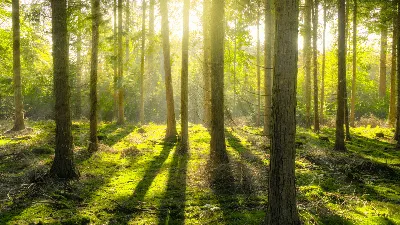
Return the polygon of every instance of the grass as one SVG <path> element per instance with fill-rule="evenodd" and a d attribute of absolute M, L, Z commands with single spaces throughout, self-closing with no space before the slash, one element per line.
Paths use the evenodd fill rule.
<path fill-rule="evenodd" d="M 45 179 L 44 175 L 50 167 L 54 153 L 54 123 L 50 121 L 28 122 L 31 129 L 20 132 L 0 135 L 0 224 L 260 224 L 265 217 L 267 199 L 269 146 L 258 128 L 227 128 L 225 134 L 230 163 L 214 169 L 209 158 L 209 145 L 210 137 L 206 129 L 200 125 L 190 124 L 190 151 L 186 154 L 179 151 L 179 142 L 164 142 L 165 125 L 150 124 L 140 127 L 133 125 L 118 126 L 112 123 L 99 123 L 100 150 L 92 155 L 87 153 L 88 127 L 87 122 L 73 122 L 75 160 L 81 175 L 79 180 L 66 182 Z M 304 224 L 400 224 L 400 151 L 393 148 L 392 129 L 363 127 L 352 129 L 352 140 L 347 142 L 348 152 L 344 153 L 333 152 L 334 130 L 328 128 L 322 129 L 321 136 L 329 138 L 324 140 L 310 131 L 298 128 L 297 141 L 302 143 L 297 150 L 296 165 L 296 178 L 299 213 Z M 2 121 L 0 125 L 0 133 L 4 133 L 12 124 Z M 383 137 L 377 138 L 375 133 L 384 133 Z M 215 177 L 228 178 L 215 181 Z"/>

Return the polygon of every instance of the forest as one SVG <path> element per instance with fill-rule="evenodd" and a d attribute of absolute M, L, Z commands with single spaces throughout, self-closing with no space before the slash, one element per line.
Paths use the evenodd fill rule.
<path fill-rule="evenodd" d="M 400 72 L 400 0 L 0 0 L 0 224 L 187 224 L 350 225 L 354 224 L 383 225 L 400 224 Z"/>

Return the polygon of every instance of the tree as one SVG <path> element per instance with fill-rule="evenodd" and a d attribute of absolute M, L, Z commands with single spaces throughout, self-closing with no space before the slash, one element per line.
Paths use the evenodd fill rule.
<path fill-rule="evenodd" d="M 397 142 L 397 148 L 399 148 L 400 146 L 400 100 L 400 71 L 400 35 L 397 35 L 396 39 L 397 49 L 397 82 L 397 108 L 396 123 L 396 127 L 395 136 L 394 138 Z M 396 27 L 398 31 L 400 27 L 400 1 L 397 1 L 397 22 Z"/>
<path fill-rule="evenodd" d="M 183 19 L 183 26 L 182 49 L 182 59 L 181 82 L 181 146 L 182 150 L 186 150 L 188 146 L 188 60 L 189 56 L 188 55 L 189 33 L 189 18 L 190 4 L 190 0 L 184 0 Z"/>
<path fill-rule="evenodd" d="M 225 0 L 213 0 L 211 10 L 211 41 L 212 39 L 211 48 L 211 99 L 211 140 L 210 147 L 211 157 L 217 161 L 214 162 L 225 163 L 229 162 L 226 150 L 224 127 L 224 35 L 224 12 Z"/>
<path fill-rule="evenodd" d="M 89 152 L 93 152 L 97 151 L 98 147 L 97 130 L 97 81 L 98 59 L 98 54 L 99 34 L 100 12 L 100 0 L 92 0 L 92 37 L 91 60 L 90 83 L 90 134 L 89 149 L 88 147 Z"/>
<path fill-rule="evenodd" d="M 312 34 L 311 25 L 311 18 L 312 0 L 305 0 L 304 15 L 304 44 L 303 48 L 305 67 L 305 89 L 306 111 L 306 127 L 309 128 L 311 127 L 311 72 L 311 32 Z"/>
<path fill-rule="evenodd" d="M 324 10 L 323 21 L 323 45 L 322 62 L 321 81 L 321 97 L 320 102 L 321 100 L 320 109 L 320 120 L 322 124 L 324 121 L 324 113 L 325 93 L 325 79 L 326 59 L 326 37 L 327 17 L 327 13 L 326 0 L 324 0 L 324 4 L 323 6 Z"/>
<path fill-rule="evenodd" d="M 170 53 L 169 32 L 168 11 L 167 4 L 167 0 L 161 0 L 160 3 L 160 11 L 162 19 L 161 29 L 162 29 L 163 54 L 164 58 L 164 63 L 165 81 L 166 91 L 167 113 L 167 122 L 166 139 L 172 139 L 176 137 L 177 133 L 176 128 L 176 124 L 174 106 L 173 92 L 172 81 L 171 66 Z"/>
<path fill-rule="evenodd" d="M 142 31 L 141 50 L 141 61 L 140 80 L 140 120 L 141 124 L 144 124 L 144 71 L 145 47 L 145 38 L 146 34 L 145 25 L 146 8 L 146 4 L 145 0 L 143 0 L 142 3 Z"/>
<path fill-rule="evenodd" d="M 82 25 L 82 15 L 81 17 L 82 9 L 81 11 L 82 6 L 82 2 L 78 0 L 79 8 L 79 15 L 77 19 L 78 26 L 77 33 L 77 41 L 76 46 L 77 44 L 77 49 L 76 68 L 77 66 L 76 73 L 76 106 L 75 113 L 76 113 L 75 117 L 79 120 L 82 116 L 82 65 L 82 33 L 80 28 Z"/>
<path fill-rule="evenodd" d="M 353 51 L 352 72 L 352 82 L 351 101 L 350 120 L 350 124 L 353 128 L 355 126 L 354 121 L 355 123 L 355 113 L 356 93 L 356 89 L 357 69 L 357 0 L 354 0 L 353 17 Z"/>
<path fill-rule="evenodd" d="M 391 64 L 390 87 L 390 97 L 389 118 L 389 124 L 394 127 L 396 120 L 396 70 L 396 56 L 397 58 L 396 49 L 396 41 L 398 33 L 398 30 L 396 16 L 393 16 L 393 31 L 392 52 Z M 394 5 L 394 9 L 396 7 L 395 3 Z"/>
<path fill-rule="evenodd" d="M 296 203 L 295 172 L 295 144 L 296 122 L 296 89 L 298 54 L 298 24 L 299 4 L 297 0 L 282 0 L 276 2 L 276 25 L 275 48 L 274 77 L 275 82 L 273 82 L 272 111 L 271 153 L 270 158 L 268 209 L 268 224 L 272 225 L 289 224 L 295 225 L 300 224 Z"/>
<path fill-rule="evenodd" d="M 265 0 L 265 24 L 264 57 L 264 90 L 265 94 L 264 117 L 264 125 L 263 134 L 267 136 L 271 135 L 271 116 L 272 94 L 272 41 L 273 37 L 272 30 L 272 12 L 271 8 L 272 4 L 271 0 Z"/>
<path fill-rule="evenodd" d="M 260 126 L 261 116 L 261 82 L 260 75 L 261 71 L 260 64 L 260 3 L 261 2 L 257 1 L 257 51 L 256 49 L 257 55 L 256 54 L 257 62 L 257 106 L 257 118 L 256 125 L 259 126 Z"/>
<path fill-rule="evenodd" d="M 122 37 L 123 33 L 122 20 L 122 1 L 124 0 L 118 0 L 118 6 L 117 4 L 118 12 L 118 55 L 117 59 L 118 67 L 118 74 L 117 78 L 118 82 L 117 81 L 118 91 L 118 118 L 117 123 L 120 124 L 124 124 L 124 97 L 122 81 L 123 79 L 123 62 Z"/>
<path fill-rule="evenodd" d="M 118 118 L 118 73 L 118 47 L 117 49 L 118 41 L 118 37 L 117 16 L 117 0 L 114 0 L 113 5 L 113 15 L 114 19 L 113 32 L 113 42 L 114 46 L 113 51 L 113 56 L 114 60 L 113 61 L 113 94 L 114 99 L 113 106 L 114 106 L 113 113 L 113 118 L 116 119 Z"/>
<path fill-rule="evenodd" d="M 338 81 L 337 104 L 336 124 L 335 141 L 335 145 L 334 149 L 338 151 L 346 151 L 344 140 L 344 127 L 345 105 L 345 93 L 346 85 L 345 87 L 346 71 L 346 40 L 345 36 L 346 30 L 345 0 L 339 0 L 338 3 L 338 64 Z"/>
<path fill-rule="evenodd" d="M 211 0 L 203 0 L 203 76 L 204 90 L 203 88 L 204 94 L 204 125 L 209 128 L 211 127 L 211 61 L 211 47 L 210 28 L 211 22 L 210 18 L 211 6 Z"/>
<path fill-rule="evenodd" d="M 71 127 L 70 98 L 70 91 L 68 67 L 69 61 L 68 53 L 67 10 L 67 5 L 66 0 L 51 0 L 52 20 L 53 55 L 54 83 L 55 109 L 56 136 L 55 137 L 55 157 L 50 172 L 51 176 L 69 179 L 78 177 L 79 173 L 74 164 L 73 149 L 73 141 Z"/>
<path fill-rule="evenodd" d="M 313 71 L 314 91 L 314 131 L 319 133 L 320 129 L 319 123 L 318 104 L 318 51 L 317 47 L 318 31 L 318 10 L 319 2 L 318 0 L 314 0 L 313 13 L 313 65 Z"/>
<path fill-rule="evenodd" d="M 20 19 L 19 4 L 19 0 L 12 0 L 12 18 L 13 40 L 13 70 L 14 78 L 13 76 L 14 92 L 14 102 L 15 106 L 14 125 L 12 129 L 13 131 L 17 131 L 25 129 L 24 121 L 23 108 L 22 96 L 21 73 L 20 48 Z"/>
<path fill-rule="evenodd" d="M 387 45 L 388 33 L 386 24 L 383 20 L 380 26 L 381 34 L 381 40 L 380 47 L 381 45 L 380 54 L 380 69 L 379 88 L 379 96 L 383 99 L 386 95 L 386 63 L 387 49 Z M 385 11 L 384 7 L 380 10 Z"/>

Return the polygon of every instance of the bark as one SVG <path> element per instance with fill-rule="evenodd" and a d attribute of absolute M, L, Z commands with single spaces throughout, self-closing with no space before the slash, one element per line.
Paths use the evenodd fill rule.
<path fill-rule="evenodd" d="M 146 32 L 145 27 L 146 7 L 146 3 L 145 0 L 143 0 L 142 3 L 142 31 L 141 50 L 141 59 L 140 86 L 140 123 L 143 124 L 144 124 L 144 73 L 145 53 L 145 36 Z"/>
<path fill-rule="evenodd" d="M 118 65 L 118 118 L 117 123 L 121 125 L 122 124 L 124 124 L 124 101 L 123 84 L 122 86 L 123 80 L 123 60 L 122 39 L 123 32 L 122 21 L 122 16 L 123 12 L 122 1 L 124 0 L 118 0 L 118 6 L 117 4 L 118 10 L 118 61 L 117 59 Z"/>
<path fill-rule="evenodd" d="M 349 117 L 348 100 L 347 86 L 347 82 L 346 80 L 345 87 L 345 106 L 344 104 L 345 110 L 345 114 L 344 118 L 345 124 L 345 131 L 346 133 L 345 140 L 351 140 L 350 129 Z"/>
<path fill-rule="evenodd" d="M 289 224 L 296 225 L 301 224 L 296 205 L 295 168 L 295 145 L 296 123 L 296 89 L 298 54 L 298 14 L 299 4 L 297 0 L 282 0 L 276 2 L 276 26 L 275 49 L 274 76 L 273 91 L 273 96 L 271 146 L 271 152 L 269 176 L 268 215 L 267 223 L 271 225 Z"/>
<path fill-rule="evenodd" d="M 327 13 L 326 4 L 325 0 L 324 1 L 324 7 L 323 26 L 323 45 L 322 62 L 321 81 L 321 96 L 320 103 L 321 101 L 320 108 L 320 121 L 323 125 L 324 121 L 324 113 L 325 93 L 325 79 L 326 59 L 326 35 L 327 17 Z"/>
<path fill-rule="evenodd" d="M 314 131 L 318 133 L 320 130 L 320 126 L 318 109 L 318 51 L 317 47 L 318 29 L 318 10 L 319 2 L 318 0 L 314 0 L 313 15 L 313 72 L 314 92 Z"/>
<path fill-rule="evenodd" d="M 74 164 L 73 147 L 73 141 L 71 127 L 70 96 L 70 89 L 68 67 L 69 63 L 67 22 L 67 4 L 66 0 L 51 0 L 52 20 L 53 53 L 54 86 L 55 104 L 55 121 L 56 125 L 55 148 L 55 156 L 50 171 L 51 176 L 68 179 L 76 178 L 80 175 Z"/>
<path fill-rule="evenodd" d="M 237 77 L 236 79 L 237 72 L 236 67 L 237 69 L 237 22 L 238 24 L 236 17 L 234 23 L 234 51 L 233 66 L 234 64 L 233 73 L 233 79 L 234 93 L 233 105 L 232 114 L 235 115 L 236 105 L 236 92 L 237 94 L 236 87 L 236 83 Z"/>
<path fill-rule="evenodd" d="M 211 49 L 210 26 L 211 22 L 210 20 L 211 4 L 211 0 L 203 0 L 203 55 L 203 68 L 204 98 L 203 96 L 204 102 L 204 125 L 209 128 L 211 127 Z"/>
<path fill-rule="evenodd" d="M 397 35 L 396 41 L 397 47 L 397 82 L 397 112 L 400 112 L 400 71 L 400 35 Z M 397 146 L 399 149 L 400 145 L 400 113 L 397 113 L 396 118 L 396 127 L 395 136 L 394 138 L 397 142 Z M 397 1 L 397 30 L 399 30 L 400 26 L 400 1 Z"/>
<path fill-rule="evenodd" d="M 100 0 L 92 0 L 92 45 L 91 52 L 92 50 L 91 59 L 90 84 L 90 134 L 89 149 L 88 147 L 89 152 L 94 152 L 98 150 L 97 127 L 97 90 L 98 68 L 98 55 L 99 33 L 100 11 Z"/>
<path fill-rule="evenodd" d="M 387 46 L 387 42 L 388 36 L 387 27 L 384 25 L 382 25 L 381 28 L 381 41 L 380 60 L 380 69 L 379 88 L 379 95 L 382 99 L 383 98 L 386 96 L 386 66 Z"/>
<path fill-rule="evenodd" d="M 17 131 L 25 129 L 24 121 L 23 108 L 22 94 L 21 75 L 20 49 L 20 19 L 19 4 L 19 0 L 12 0 L 12 18 L 13 40 L 13 74 L 14 96 L 15 111 L 14 120 L 14 125 L 12 129 L 13 131 Z"/>
<path fill-rule="evenodd" d="M 229 162 L 226 150 L 224 127 L 224 35 L 224 10 L 225 0 L 220 0 L 218 1 L 212 0 L 211 17 L 211 41 L 212 39 L 211 48 L 211 91 L 212 89 L 211 98 L 211 105 L 212 109 L 211 114 L 211 140 L 210 147 L 211 157 L 218 163 L 216 164 Z"/>
<path fill-rule="evenodd" d="M 260 67 L 260 26 L 259 28 L 260 22 L 260 11 L 259 13 L 260 7 L 258 2 L 257 15 L 257 103 L 258 101 L 257 108 L 257 123 L 256 121 L 257 126 L 260 126 L 261 116 L 261 85 L 260 72 L 261 74 Z"/>
<path fill-rule="evenodd" d="M 166 91 L 167 113 L 167 122 L 166 139 L 173 139 L 177 136 L 176 126 L 173 92 L 172 81 L 171 66 L 170 53 L 169 30 L 167 0 L 161 0 L 160 3 L 160 11 L 162 19 L 162 37 L 163 47 L 164 65 L 165 79 Z"/>
<path fill-rule="evenodd" d="M 82 19 L 80 15 L 78 18 L 77 44 L 77 60 L 76 65 L 77 63 L 76 79 L 75 77 L 76 83 L 76 103 L 75 107 L 76 107 L 75 111 L 76 115 L 74 116 L 78 119 L 81 119 L 82 115 L 82 64 L 82 35 L 80 29 L 82 22 L 81 23 Z M 80 0 L 79 3 L 79 8 L 80 6 L 79 12 L 81 13 L 82 2 Z"/>
<path fill-rule="evenodd" d="M 184 0 L 183 19 L 183 27 L 182 50 L 182 59 L 181 82 L 181 149 L 186 150 L 188 146 L 188 60 L 189 56 L 188 55 L 189 33 L 189 20 L 190 0 Z"/>
<path fill-rule="evenodd" d="M 113 56 L 114 60 L 113 61 L 113 95 L 114 99 L 113 106 L 114 106 L 113 111 L 113 118 L 116 119 L 118 118 L 118 47 L 117 49 L 118 41 L 118 36 L 117 17 L 117 0 L 114 0 L 113 9 L 114 22 L 113 31 L 113 42 L 114 40 Z"/>
<path fill-rule="evenodd" d="M 311 71 L 311 31 L 311 18 L 312 0 L 305 0 L 305 5 L 304 9 L 305 11 L 304 32 L 304 44 L 303 49 L 305 64 L 305 90 L 306 110 L 306 128 L 310 128 L 311 126 Z"/>
<path fill-rule="evenodd" d="M 149 9 L 149 26 L 148 31 L 149 47 L 148 62 L 148 66 L 149 74 L 153 75 L 153 70 L 152 68 L 154 65 L 153 66 L 154 54 L 154 14 L 155 0 L 150 0 Z"/>
<path fill-rule="evenodd" d="M 264 90 L 265 94 L 264 117 L 264 127 L 263 132 L 265 136 L 270 136 L 271 132 L 271 116 L 272 94 L 272 68 L 271 70 L 272 64 L 272 43 L 273 37 L 272 30 L 272 12 L 271 8 L 272 2 L 271 0 L 265 0 L 266 7 L 265 12 L 265 29 L 264 52 Z"/>
<path fill-rule="evenodd" d="M 391 84 L 390 93 L 390 97 L 389 118 L 389 123 L 391 126 L 395 126 L 397 112 L 396 111 L 396 56 L 397 58 L 396 49 L 396 41 L 398 33 L 398 30 L 396 24 L 396 17 L 394 17 L 393 20 L 393 33 L 392 50 L 391 67 L 391 71 L 390 86 Z"/>
<path fill-rule="evenodd" d="M 353 41 L 352 39 L 353 47 L 353 59 L 352 64 L 353 62 L 352 69 L 352 86 L 351 97 L 350 124 L 353 128 L 355 125 L 355 113 L 356 93 L 356 89 L 357 69 L 357 0 L 354 0 L 353 17 Z"/>
<path fill-rule="evenodd" d="M 335 137 L 336 135 L 335 141 L 335 145 L 334 149 L 338 151 L 346 151 L 344 140 L 344 127 L 345 105 L 345 93 L 346 85 L 345 87 L 346 73 L 346 36 L 345 38 L 346 29 L 345 0 L 338 0 L 338 30 L 339 34 L 338 41 L 338 81 L 337 104 L 336 127 Z"/>

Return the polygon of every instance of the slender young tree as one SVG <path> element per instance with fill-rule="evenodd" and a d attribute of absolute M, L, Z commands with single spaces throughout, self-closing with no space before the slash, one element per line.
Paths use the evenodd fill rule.
<path fill-rule="evenodd" d="M 211 128 L 211 46 L 210 29 L 211 19 L 210 21 L 211 4 L 211 0 L 203 0 L 203 80 L 204 86 L 203 90 L 204 94 L 203 100 L 204 98 L 204 124 L 207 128 Z"/>
<path fill-rule="evenodd" d="M 160 11 L 162 19 L 161 29 L 162 29 L 163 54 L 164 58 L 165 83 L 166 87 L 166 91 L 167 113 L 167 122 L 166 139 L 173 139 L 177 136 L 176 125 L 174 106 L 174 101 L 173 94 L 172 79 L 171 68 L 170 51 L 169 32 L 168 11 L 167 0 L 161 0 L 160 3 Z"/>
<path fill-rule="evenodd" d="M 213 0 L 211 10 L 211 41 L 212 39 L 211 48 L 211 91 L 212 89 L 211 98 L 211 104 L 212 108 L 211 115 L 211 136 L 210 151 L 212 156 L 217 162 L 224 163 L 228 163 L 228 156 L 226 152 L 225 136 L 224 131 L 224 35 L 224 22 L 225 24 L 224 14 L 225 0 Z"/>
<path fill-rule="evenodd" d="M 91 60 L 90 83 L 90 139 L 88 148 L 89 152 L 94 152 L 98 150 L 97 127 L 97 90 L 98 56 L 99 33 L 100 13 L 100 0 L 92 0 L 92 37 Z"/>
<path fill-rule="evenodd" d="M 353 128 L 355 125 L 355 113 L 356 93 L 356 89 L 357 69 L 357 0 L 354 0 L 353 13 L 353 39 L 352 41 L 353 45 L 352 74 L 352 82 L 351 101 L 350 120 L 350 124 Z"/>
<path fill-rule="evenodd" d="M 396 49 L 396 41 L 398 33 L 398 29 L 396 25 L 397 23 L 396 16 L 394 16 L 393 19 L 393 31 L 392 52 L 391 65 L 390 90 L 390 97 L 389 118 L 389 123 L 391 126 L 395 126 L 396 118 L 396 67 L 396 56 L 397 58 Z M 395 3 L 394 5 L 394 9 L 396 7 Z"/>
<path fill-rule="evenodd" d="M 52 24 L 53 54 L 54 85 L 55 107 L 55 121 L 56 125 L 55 148 L 55 156 L 50 171 L 50 176 L 69 179 L 78 177 L 79 173 L 74 164 L 73 147 L 73 141 L 71 127 L 70 96 L 70 91 L 68 67 L 69 63 L 67 21 L 67 4 L 66 0 L 51 0 Z"/>
<path fill-rule="evenodd" d="M 325 79 L 326 59 L 326 33 L 327 21 L 327 17 L 326 0 L 324 0 L 323 7 L 324 12 L 323 17 L 323 42 L 322 40 L 323 45 L 322 62 L 321 81 L 321 86 L 320 113 L 320 121 L 323 125 L 324 121 L 324 115 L 325 87 Z"/>
<path fill-rule="evenodd" d="M 78 25 L 77 34 L 77 52 L 76 67 L 77 65 L 75 81 L 76 81 L 76 91 L 75 116 L 79 120 L 82 116 L 82 65 L 82 34 L 81 30 L 82 22 L 82 16 L 78 16 L 77 21 Z M 82 2 L 78 0 L 79 8 L 79 12 L 81 15 L 82 11 Z"/>
<path fill-rule="evenodd" d="M 278 225 L 285 224 L 297 225 L 301 224 L 296 205 L 295 166 L 295 145 L 296 123 L 296 89 L 298 54 L 298 30 L 299 0 L 282 0 L 275 2 L 276 6 L 276 26 L 275 47 L 274 80 L 279 81 L 273 83 L 271 148 L 270 168 L 269 173 L 268 218 L 267 221 L 269 225 Z"/>
<path fill-rule="evenodd" d="M 114 46 L 113 51 L 113 59 L 114 57 L 113 64 L 113 95 L 114 99 L 113 106 L 114 106 L 113 111 L 113 117 L 114 119 L 118 119 L 118 68 L 118 47 L 117 49 L 118 43 L 118 35 L 117 16 L 118 18 L 117 9 L 117 0 L 114 0 L 113 5 L 113 15 L 114 19 L 113 32 L 113 42 Z"/>
<path fill-rule="evenodd" d="M 17 131 L 25 129 L 23 111 L 22 93 L 21 76 L 20 48 L 20 19 L 19 4 L 19 0 L 12 0 L 12 18 L 13 40 L 13 72 L 14 98 L 15 110 L 13 131 Z"/>
<path fill-rule="evenodd" d="M 318 0 L 314 0 L 313 13 L 313 17 L 312 22 L 313 20 L 313 72 L 314 92 L 314 129 L 315 133 L 320 131 L 320 126 L 318 109 L 318 51 L 317 47 L 318 31 L 318 10 L 319 2 Z"/>
<path fill-rule="evenodd" d="M 181 149 L 186 150 L 188 146 L 188 61 L 189 55 L 188 57 L 189 34 L 189 18 L 190 4 L 190 0 L 184 0 L 183 17 L 183 26 L 182 49 L 182 59 L 181 82 Z"/>
<path fill-rule="evenodd" d="M 379 88 L 379 95 L 382 99 L 383 98 L 386 96 L 386 71 L 387 67 L 386 66 L 387 48 L 387 44 L 388 34 L 387 27 L 383 22 L 381 25 L 381 45 L 380 43 L 381 48 L 380 53 L 380 69 Z"/>
<path fill-rule="evenodd" d="M 272 1 L 270 0 L 265 0 L 265 34 L 264 39 L 265 37 L 264 44 L 264 89 L 265 96 L 264 113 L 264 125 L 263 134 L 270 137 L 271 131 L 271 116 L 272 94 L 272 43 L 273 39 L 272 30 L 272 9 L 271 11 Z"/>
<path fill-rule="evenodd" d="M 122 86 L 123 80 L 123 55 L 122 44 L 123 40 L 122 39 L 123 35 L 122 18 L 123 11 L 122 2 L 124 0 L 118 0 L 118 6 L 117 4 L 118 12 L 118 55 L 117 59 L 118 67 L 118 117 L 117 123 L 121 125 L 122 124 L 124 124 L 124 101 L 123 84 Z"/>
<path fill-rule="evenodd" d="M 346 71 L 346 40 L 345 36 L 346 30 L 346 13 L 345 0 L 338 0 L 338 31 L 339 35 L 338 40 L 338 81 L 337 104 L 336 127 L 335 137 L 336 135 L 335 141 L 335 145 L 334 149 L 338 151 L 346 151 L 344 139 L 344 127 L 345 105 L 345 93 L 346 85 L 345 87 Z"/>
<path fill-rule="evenodd" d="M 258 101 L 257 108 L 257 126 L 260 126 L 261 118 L 261 80 L 260 75 L 261 71 L 260 66 L 260 1 L 257 1 L 257 52 L 256 50 L 257 54 L 257 103 Z"/>
<path fill-rule="evenodd" d="M 311 18 L 312 4 L 312 0 L 305 0 L 304 13 L 304 44 L 303 48 L 305 68 L 305 89 L 306 111 L 306 127 L 309 128 L 311 127 L 311 60 L 312 54 L 311 47 L 311 35 L 312 31 L 311 26 Z"/>
<path fill-rule="evenodd" d="M 146 29 L 146 25 L 145 27 L 146 22 L 145 17 L 146 19 L 146 1 L 144 0 L 142 2 L 142 31 L 141 50 L 141 58 L 140 87 L 140 120 L 141 124 L 144 124 L 144 72 L 145 54 L 145 47 Z"/>
<path fill-rule="evenodd" d="M 400 35 L 398 34 L 396 39 L 397 49 L 397 82 L 397 108 L 396 123 L 396 127 L 395 136 L 394 138 L 397 142 L 397 148 L 400 148 L 400 81 L 399 83 L 400 79 Z M 396 27 L 398 31 L 400 28 L 400 0 L 397 0 L 397 22 Z"/>

